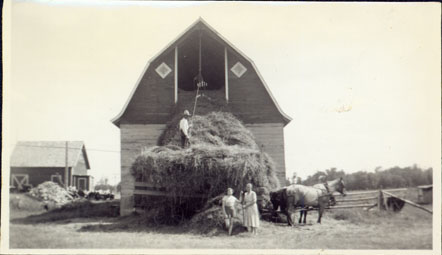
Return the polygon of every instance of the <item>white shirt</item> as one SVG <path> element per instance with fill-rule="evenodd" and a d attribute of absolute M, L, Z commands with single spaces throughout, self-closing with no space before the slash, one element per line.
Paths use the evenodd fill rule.
<path fill-rule="evenodd" d="M 235 203 L 240 201 L 237 198 L 232 195 L 230 196 L 224 196 L 222 200 L 224 206 L 233 207 L 234 207 Z"/>
<path fill-rule="evenodd" d="M 180 130 L 184 132 L 183 133 L 187 136 L 188 136 L 188 132 L 189 126 L 188 120 L 186 118 L 182 118 L 180 121 L 179 126 Z"/>

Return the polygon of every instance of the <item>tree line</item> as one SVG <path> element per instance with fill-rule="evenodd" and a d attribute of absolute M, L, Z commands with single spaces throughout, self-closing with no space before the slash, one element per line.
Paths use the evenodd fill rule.
<path fill-rule="evenodd" d="M 421 185 L 433 184 L 432 168 L 424 169 L 419 168 L 417 165 L 412 165 L 414 166 L 402 168 L 398 166 L 383 170 L 380 167 L 376 168 L 374 172 L 360 171 L 348 174 L 343 171 L 345 170 L 338 170 L 335 168 L 331 168 L 324 171 L 318 171 L 314 174 L 309 176 L 304 180 L 299 177 L 295 177 L 296 183 L 310 186 L 318 183 L 318 177 L 321 175 L 325 175 L 328 181 L 333 180 L 340 177 L 344 177 L 345 185 L 347 190 L 364 190 L 379 189 L 394 188 L 413 187 Z M 288 183 L 293 183 L 293 179 L 288 181 Z"/>

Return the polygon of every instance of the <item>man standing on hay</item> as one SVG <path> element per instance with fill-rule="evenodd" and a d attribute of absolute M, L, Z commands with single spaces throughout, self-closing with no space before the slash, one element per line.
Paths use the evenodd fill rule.
<path fill-rule="evenodd" d="M 187 148 L 189 144 L 189 130 L 190 126 L 188 120 L 190 116 L 190 114 L 188 110 L 186 110 L 185 109 L 183 118 L 180 120 L 179 125 L 180 132 L 181 136 L 181 144 L 182 148 Z"/>

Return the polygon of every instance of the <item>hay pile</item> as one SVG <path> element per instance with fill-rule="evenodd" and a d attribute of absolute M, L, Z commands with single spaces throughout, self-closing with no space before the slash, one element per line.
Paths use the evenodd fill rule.
<path fill-rule="evenodd" d="M 182 117 L 184 110 L 189 110 L 192 115 L 195 104 L 196 91 L 189 91 L 179 90 L 179 102 L 176 106 L 173 111 L 171 120 L 167 123 L 167 127 L 158 140 L 158 145 L 163 146 L 173 144 L 179 146 L 179 122 Z M 197 106 L 195 109 L 194 117 L 206 115 L 212 112 L 230 112 L 230 108 L 224 99 L 224 92 L 217 90 L 204 90 L 199 93 L 200 95 L 197 101 Z M 196 130 L 195 128 L 192 130 Z"/>
<path fill-rule="evenodd" d="M 261 151 L 255 141 L 252 133 L 234 116 L 225 110 L 228 109 L 216 101 L 207 96 L 199 98 L 197 112 L 206 115 L 196 115 L 191 117 L 190 148 L 180 149 L 180 136 L 178 128 L 178 123 L 182 116 L 182 109 L 192 110 L 193 101 L 183 102 L 177 108 L 175 115 L 158 141 L 160 146 L 151 147 L 144 150 L 136 159 L 131 168 L 132 173 L 138 181 L 144 181 L 159 187 L 166 188 L 167 192 L 171 197 L 164 200 L 164 207 L 170 209 L 170 215 L 182 215 L 189 217 L 196 214 L 203 215 L 201 210 L 208 200 L 226 192 L 227 187 L 231 187 L 235 190 L 235 194 L 238 198 L 240 190 L 244 190 L 247 183 L 252 183 L 256 187 L 265 187 L 270 190 L 280 186 L 275 173 L 276 166 L 269 155 Z"/>
<path fill-rule="evenodd" d="M 50 181 L 47 181 L 30 190 L 29 194 L 34 197 L 38 199 L 40 199 L 46 202 L 55 204 L 57 206 L 61 206 L 69 203 L 73 201 L 74 199 L 70 193 L 67 190 L 55 183 Z"/>
<path fill-rule="evenodd" d="M 207 202 L 205 206 L 201 211 L 197 213 L 185 224 L 185 228 L 191 233 L 200 234 L 211 236 L 222 234 L 226 234 L 225 219 L 222 211 L 221 202 L 223 196 L 217 196 Z M 245 229 L 242 224 L 243 220 L 243 211 L 242 206 L 238 204 L 236 207 L 236 217 L 234 218 L 233 229 L 233 233 L 243 232 Z"/>

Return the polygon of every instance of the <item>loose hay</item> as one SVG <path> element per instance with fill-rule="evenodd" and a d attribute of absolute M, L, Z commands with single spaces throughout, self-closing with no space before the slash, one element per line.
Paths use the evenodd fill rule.
<path fill-rule="evenodd" d="M 275 171 L 276 167 L 269 155 L 261 151 L 255 141 L 252 133 L 231 113 L 224 111 L 213 112 L 209 110 L 218 109 L 227 110 L 217 102 L 210 101 L 206 96 L 198 99 L 198 109 L 203 108 L 206 115 L 200 116 L 192 116 L 191 120 L 190 141 L 190 148 L 180 149 L 180 136 L 178 128 L 178 123 L 182 116 L 183 109 L 193 109 L 189 107 L 190 100 L 177 107 L 175 116 L 157 142 L 161 145 L 145 149 L 136 159 L 131 168 L 132 173 L 137 181 L 147 182 L 158 188 L 165 188 L 170 197 L 164 198 L 161 205 L 156 204 L 155 207 L 161 206 L 165 209 L 163 214 L 167 217 L 174 217 L 189 218 L 197 213 L 209 213 L 200 211 L 204 206 L 206 201 L 224 193 L 228 186 L 233 188 L 237 197 L 240 191 L 244 190 L 246 183 L 252 183 L 256 187 L 265 187 L 266 191 L 280 186 Z M 214 208 L 205 208 L 210 211 Z"/>
<path fill-rule="evenodd" d="M 34 197 L 48 203 L 54 203 L 56 207 L 57 206 L 61 206 L 66 204 L 74 200 L 74 199 L 71 195 L 68 190 L 67 190 L 55 183 L 50 181 L 48 181 L 38 185 L 38 186 L 30 190 L 29 194 Z"/>

